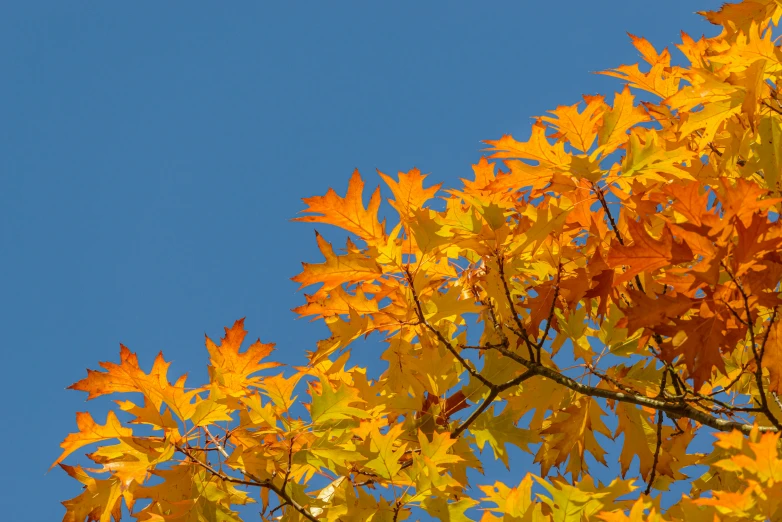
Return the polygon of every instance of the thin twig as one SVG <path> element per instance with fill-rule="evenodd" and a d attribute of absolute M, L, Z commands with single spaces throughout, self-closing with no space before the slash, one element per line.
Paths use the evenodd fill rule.
<path fill-rule="evenodd" d="M 270 480 L 260 480 L 244 470 L 243 473 L 253 480 L 246 480 L 232 477 L 215 469 L 210 465 L 195 458 L 189 453 L 189 449 L 176 444 L 176 449 L 188 457 L 191 462 L 199 465 L 222 480 L 226 482 L 269 489 L 279 496 L 285 503 L 289 505 L 300 514 L 312 522 L 319 522 L 309 511 L 294 500 L 283 490 L 277 486 Z"/>
<path fill-rule="evenodd" d="M 659 410 L 657 416 L 657 430 L 656 434 L 657 438 L 656 446 L 653 461 L 652 467 L 647 485 L 645 491 L 645 495 L 649 495 L 655 478 L 662 442 L 663 411 Z"/>
<path fill-rule="evenodd" d="M 454 430 L 451 434 L 451 438 L 456 438 L 462 434 L 493 402 L 499 394 L 508 389 L 517 386 L 536 374 L 532 370 L 527 371 L 513 379 L 501 385 L 495 386 L 490 392 L 478 408 Z"/>
<path fill-rule="evenodd" d="M 541 363 L 541 352 L 542 346 L 545 341 L 552 324 L 557 301 L 559 294 L 562 269 L 561 259 L 558 264 L 557 275 L 552 303 L 550 309 L 546 322 L 546 326 L 540 339 L 535 345 L 537 354 L 537 361 Z"/>
<path fill-rule="evenodd" d="M 611 213 L 601 188 L 593 183 L 592 187 L 595 192 L 600 203 L 608 219 L 612 229 L 620 245 L 624 246 L 625 244 L 617 225 Z M 685 384 L 674 370 L 670 363 L 658 354 L 658 359 L 662 361 L 669 373 L 675 390 L 678 395 L 682 395 L 686 388 Z M 659 333 L 654 332 L 653 337 L 662 351 L 663 338 Z M 634 280 L 639 291 L 644 292 L 644 287 L 638 274 L 636 274 Z"/>
<path fill-rule="evenodd" d="M 744 373 L 747 369 L 748 364 L 743 364 L 737 376 L 731 380 L 732 381 L 721 389 L 710 393 L 710 397 L 720 393 L 726 393 L 740 380 Z"/>
<path fill-rule="evenodd" d="M 523 339 L 529 351 L 530 360 L 535 361 L 535 352 L 533 348 L 534 344 L 530 340 L 519 317 L 515 307 L 506 278 L 504 268 L 504 258 L 501 256 L 497 256 L 499 271 L 499 275 L 502 282 L 506 300 L 511 311 L 511 314 L 518 330 L 513 332 Z"/>
<path fill-rule="evenodd" d="M 618 228 L 610 211 L 601 188 L 593 183 L 592 187 L 606 215 L 609 220 L 611 227 L 620 245 L 624 246 L 624 241 L 619 232 Z"/>
<path fill-rule="evenodd" d="M 759 396 L 758 400 L 762 412 L 776 429 L 782 429 L 782 424 L 773 414 L 770 410 L 764 388 L 762 360 L 770 330 L 776 318 L 777 309 L 775 308 L 760 347 L 757 346 L 756 339 L 749 301 L 749 296 L 740 281 L 731 273 L 726 265 L 721 261 L 720 263 L 722 267 L 736 286 L 742 298 L 745 310 L 747 327 L 749 331 L 751 348 L 755 361 L 755 381 Z"/>
<path fill-rule="evenodd" d="M 778 113 L 778 114 L 782 114 L 782 109 L 775 107 L 771 105 L 765 101 L 763 101 L 762 104 L 768 108 Z"/>
<path fill-rule="evenodd" d="M 399 514 L 401 510 L 403 505 L 401 501 L 397 500 L 395 503 L 393 518 L 393 522 L 397 522 Z"/>
<path fill-rule="evenodd" d="M 599 371 L 589 362 L 587 365 L 587 370 L 592 374 L 599 378 L 599 379 L 604 380 L 610 383 L 622 391 L 636 395 L 640 395 L 640 392 L 629 387 L 621 383 L 615 379 Z"/>
<path fill-rule="evenodd" d="M 420 324 L 422 324 L 437 337 L 439 341 L 443 344 L 468 372 L 473 377 L 487 387 L 494 386 L 491 382 L 484 377 L 465 359 L 461 355 L 443 335 L 443 334 L 427 321 L 424 314 L 423 309 L 413 283 L 413 279 L 412 275 L 406 267 L 406 275 L 410 290 L 412 294 Z"/>
<path fill-rule="evenodd" d="M 716 418 L 706 412 L 697 409 L 678 398 L 672 400 L 668 398 L 656 398 L 599 388 L 581 383 L 553 369 L 531 361 L 527 360 L 506 348 L 497 348 L 501 353 L 531 370 L 535 374 L 552 380 L 580 394 L 640 405 L 662 411 L 676 416 L 688 418 L 719 431 L 731 431 L 735 429 L 747 434 L 753 429 L 753 425 Z M 767 426 L 757 428 L 762 432 L 780 432 L 779 428 Z"/>
<path fill-rule="evenodd" d="M 227 452 L 214 435 L 212 435 L 207 426 L 203 426 L 204 431 L 210 439 L 216 446 L 218 450 L 225 458 L 230 458 Z"/>
<path fill-rule="evenodd" d="M 287 485 L 290 475 L 292 468 L 293 444 L 294 444 L 295 436 L 290 437 L 290 441 L 288 453 L 287 466 L 285 474 L 283 481 L 282 490 L 284 491 Z"/>

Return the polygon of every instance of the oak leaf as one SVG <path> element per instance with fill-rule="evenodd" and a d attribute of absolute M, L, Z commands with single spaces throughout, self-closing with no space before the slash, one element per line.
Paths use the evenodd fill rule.
<path fill-rule="evenodd" d="M 560 106 L 549 112 L 554 116 L 545 116 L 540 119 L 550 124 L 557 132 L 550 136 L 568 142 L 577 149 L 583 152 L 589 152 L 598 134 L 598 126 L 606 107 L 602 96 L 585 96 L 586 106 L 582 112 L 577 111 L 580 104 L 569 106 Z"/>
<path fill-rule="evenodd" d="M 626 266 L 627 270 L 616 275 L 614 281 L 614 286 L 631 279 L 643 272 L 651 273 L 658 269 L 692 260 L 692 252 L 687 244 L 675 241 L 669 228 L 665 226 L 659 239 L 653 237 L 647 233 L 643 224 L 630 219 L 627 226 L 634 243 L 630 245 L 612 243 L 607 259 L 608 265 L 612 267 Z"/>
<path fill-rule="evenodd" d="M 413 169 L 406 173 L 399 172 L 398 177 L 398 181 L 394 181 L 391 177 L 379 171 L 379 174 L 386 183 L 394 196 L 394 199 L 389 201 L 394 209 L 399 213 L 400 217 L 403 221 L 407 221 L 413 217 L 413 211 L 422 208 L 429 199 L 433 198 L 442 185 L 440 184 L 427 188 L 423 188 L 423 183 L 427 175 L 423 174 L 417 169 Z"/>
<path fill-rule="evenodd" d="M 309 207 L 301 212 L 313 215 L 295 218 L 294 221 L 324 223 L 340 227 L 355 234 L 368 243 L 372 243 L 382 240 L 385 234 L 385 222 L 379 223 L 377 215 L 381 200 L 379 186 L 372 195 L 368 207 L 364 208 L 362 198 L 364 183 L 358 171 L 355 170 L 350 180 L 345 198 L 338 196 L 334 189 L 329 189 L 325 196 L 319 196 L 303 199 L 304 203 Z"/>
<path fill-rule="evenodd" d="M 59 464 L 70 454 L 74 451 L 86 445 L 112 439 L 117 439 L 133 435 L 132 429 L 123 427 L 116 415 L 113 411 L 108 411 L 106 425 L 97 424 L 88 412 L 79 412 L 76 416 L 77 424 L 79 432 L 68 435 L 60 445 L 63 449 L 62 455 L 50 466 L 50 469 Z"/>
<path fill-rule="evenodd" d="M 291 279 L 295 282 L 300 283 L 302 287 L 318 283 L 324 283 L 319 292 L 326 292 L 343 284 L 361 282 L 372 282 L 382 274 L 382 269 L 375 260 L 365 255 L 355 252 L 355 247 L 349 239 L 347 245 L 347 255 L 336 255 L 331 245 L 316 232 L 316 237 L 319 248 L 325 259 L 325 263 L 319 264 L 302 263 L 303 271 Z"/>
<path fill-rule="evenodd" d="M 680 62 L 642 37 L 629 35 L 644 64 L 619 66 L 604 73 L 627 83 L 609 105 L 601 94 L 585 95 L 581 104 L 562 105 L 536 119 L 525 142 L 506 135 L 486 142 L 491 155 L 473 165 L 473 176 L 443 190 L 415 168 L 393 177 L 377 172 L 391 194 L 388 232 L 379 188 L 363 201 L 364 179 L 355 171 L 344 196 L 332 190 L 308 199 L 299 221 L 329 224 L 349 236 L 340 253 L 318 232 L 315 239 L 325 261 L 305 264 L 294 280 L 308 291 L 294 312 L 319 322 L 326 338 L 301 354 L 306 366 L 284 367 L 273 360 L 272 345 L 256 342 L 242 352 L 243 321 L 234 322 L 219 343 L 207 339 L 209 378 L 199 386 L 188 386 L 184 376 L 169 382 L 169 363 L 159 354 L 149 371 L 141 369 L 136 355 L 122 345 L 119 362 L 107 362 L 70 387 L 95 398 L 112 393 L 141 394 L 113 401 L 105 426 L 83 412 L 77 418 L 78 432 L 66 437 L 58 463 L 85 488 L 82 494 L 66 502 L 66 522 L 116 521 L 124 511 L 140 522 L 205 521 L 240 522 L 245 504 L 258 499 L 261 520 L 393 522 L 424 517 L 489 522 L 782 520 L 782 483 L 779 433 L 782 429 L 782 223 L 779 218 L 782 132 L 782 52 L 776 32 L 782 11 L 780 0 L 746 0 L 705 15 L 722 30 L 697 41 L 682 33 Z M 492 473 L 491 459 L 515 468 L 519 462 L 507 444 L 533 451 L 545 478 L 527 475 L 514 487 L 478 476 Z M 61 460 L 87 445 L 92 468 L 69 467 Z M 602 486 L 589 475 L 599 463 L 624 478 Z"/>
<path fill-rule="evenodd" d="M 121 495 L 122 489 L 119 479 L 113 477 L 108 479 L 96 479 L 90 476 L 79 466 L 74 467 L 63 464 L 59 465 L 70 476 L 81 482 L 84 486 L 84 490 L 78 497 L 62 502 L 67 510 L 62 522 L 90 522 L 95 521 L 104 522 L 119 521 L 121 517 Z"/>
<path fill-rule="evenodd" d="M 649 120 L 647 112 L 643 107 L 634 104 L 634 98 L 630 90 L 626 85 L 622 92 L 615 94 L 613 106 L 602 115 L 602 123 L 598 132 L 598 147 L 596 151 L 603 156 L 607 156 L 625 144 L 628 139 L 627 131 L 636 125 Z"/>
<path fill-rule="evenodd" d="M 211 380 L 217 382 L 231 392 L 238 392 L 247 386 L 258 383 L 258 378 L 250 378 L 250 375 L 263 370 L 277 367 L 282 364 L 275 362 L 260 362 L 265 358 L 270 355 L 274 348 L 274 344 L 263 344 L 259 340 L 254 343 L 245 351 L 240 353 L 240 349 L 247 332 L 244 328 L 244 319 L 240 319 L 230 328 L 225 328 L 225 337 L 221 339 L 220 345 L 216 345 L 207 335 L 206 340 L 206 347 L 210 355 L 210 364 L 209 368 Z"/>

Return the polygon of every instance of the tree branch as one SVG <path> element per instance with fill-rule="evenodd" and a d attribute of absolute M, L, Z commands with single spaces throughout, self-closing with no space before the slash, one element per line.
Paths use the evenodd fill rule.
<path fill-rule="evenodd" d="M 504 257 L 498 255 L 497 258 L 500 278 L 502 282 L 505 296 L 509 307 L 512 313 L 513 319 L 517 328 L 516 334 L 523 339 L 528 349 L 530 357 L 530 360 L 535 361 L 535 351 L 533 348 L 534 345 L 529 338 L 519 317 L 515 307 L 506 278 L 504 268 Z"/>
<path fill-rule="evenodd" d="M 245 471 L 241 472 L 252 479 L 249 481 L 232 477 L 215 469 L 210 465 L 195 458 L 190 454 L 189 449 L 175 444 L 176 449 L 188 457 L 191 462 L 199 465 L 222 480 L 228 482 L 244 485 L 269 489 L 279 496 L 285 503 L 289 505 L 300 514 L 312 522 L 319 522 L 307 509 L 300 505 L 287 494 L 284 490 L 273 484 L 272 480 L 260 480 Z"/>
<path fill-rule="evenodd" d="M 657 416 L 656 445 L 654 454 L 652 467 L 645 491 L 645 495 L 649 495 L 656 475 L 656 468 L 658 464 L 660 452 L 662 444 L 662 440 L 663 412 L 658 409 Z M 661 379 L 658 397 L 664 397 L 666 385 L 667 375 L 667 371 L 663 371 Z"/>
<path fill-rule="evenodd" d="M 602 189 L 593 183 L 592 186 L 610 223 L 612 229 L 620 245 L 624 246 L 625 244 L 603 194 Z M 685 384 L 679 377 L 669 362 L 658 355 L 658 359 L 662 361 L 670 374 L 673 385 L 677 395 L 682 395 L 686 390 Z M 638 274 L 637 273 L 634 279 L 639 291 L 644 292 L 644 287 Z M 653 335 L 658 346 L 662 351 L 662 339 L 661 335 L 655 332 Z"/>
<path fill-rule="evenodd" d="M 619 232 L 618 228 L 610 211 L 601 188 L 593 183 L 592 187 L 610 223 L 612 229 L 620 245 L 624 246 L 624 241 Z"/>
<path fill-rule="evenodd" d="M 226 458 L 230 457 L 229 456 L 225 449 L 220 443 L 216 437 L 210 432 L 207 426 L 204 426 L 203 428 L 206 434 L 210 439 L 216 446 L 218 451 Z"/>
<path fill-rule="evenodd" d="M 645 495 L 649 495 L 655 478 L 662 442 L 663 411 L 659 410 L 658 409 L 657 416 L 656 446 L 654 454 L 652 467 L 645 491 Z"/>
<path fill-rule="evenodd" d="M 758 348 L 756 339 L 749 301 L 749 296 L 740 282 L 728 269 L 728 267 L 721 261 L 719 262 L 737 288 L 742 298 L 746 317 L 746 323 L 750 336 L 751 349 L 756 362 L 755 375 L 755 381 L 759 397 L 759 404 L 762 412 L 778 430 L 782 430 L 782 425 L 778 419 L 774 416 L 769 407 L 768 402 L 764 388 L 762 360 L 767 340 L 772 326 L 776 318 L 777 308 L 775 307 L 768 327 L 763 338 L 762 345 Z"/>
<path fill-rule="evenodd" d="M 717 418 L 696 408 L 680 399 L 673 401 L 663 398 L 654 398 L 643 395 L 637 395 L 598 388 L 581 383 L 552 369 L 525 359 L 505 348 L 496 348 L 506 356 L 528 368 L 533 374 L 548 378 L 580 394 L 634 404 L 651 408 L 682 417 L 688 418 L 719 431 L 731 431 L 735 429 L 747 434 L 753 429 L 752 425 Z M 762 432 L 780 432 L 779 428 L 766 426 L 758 428 Z"/>
<path fill-rule="evenodd" d="M 420 324 L 422 324 L 437 337 L 440 342 L 445 346 L 460 363 L 470 375 L 486 386 L 491 388 L 493 385 L 489 380 L 484 377 L 467 361 L 461 355 L 443 335 L 443 334 L 426 320 L 421 304 L 413 283 L 413 279 L 412 275 L 407 268 L 405 268 L 406 276 L 416 307 L 416 311 Z"/>
<path fill-rule="evenodd" d="M 552 325 L 556 304 L 559 294 L 562 269 L 562 263 L 560 259 L 558 265 L 556 282 L 555 284 L 554 295 L 550 309 L 546 323 L 546 326 L 540 339 L 535 345 L 537 354 L 537 362 L 541 362 L 541 352 L 542 346 L 545 341 L 549 331 Z"/>
<path fill-rule="evenodd" d="M 451 438 L 456 438 L 462 434 L 493 402 L 499 394 L 508 389 L 517 386 L 536 374 L 532 370 L 527 370 L 526 372 L 503 384 L 495 386 L 481 404 L 470 416 L 451 433 Z"/>

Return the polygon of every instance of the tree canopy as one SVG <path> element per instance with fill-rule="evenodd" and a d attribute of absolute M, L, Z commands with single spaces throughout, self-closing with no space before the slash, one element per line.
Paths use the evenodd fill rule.
<path fill-rule="evenodd" d="M 123 502 L 133 519 L 146 522 L 242 520 L 235 506 L 256 502 L 262 520 L 399 521 L 425 516 L 445 521 L 645 521 L 782 520 L 782 400 L 782 254 L 782 96 L 782 52 L 773 33 L 782 12 L 779 0 L 758 0 L 726 5 L 703 16 L 723 29 L 717 37 L 696 39 L 682 32 L 679 66 L 667 50 L 630 35 L 644 62 L 602 72 L 625 83 L 614 96 L 584 95 L 582 103 L 560 106 L 537 119 L 526 142 L 507 135 L 486 142 L 488 151 L 456 189 L 431 184 L 419 170 L 380 176 L 392 195 L 389 216 L 381 221 L 379 187 L 365 205 L 363 177 L 354 171 L 344 197 L 334 190 L 306 199 L 301 222 L 332 225 L 349 234 L 343 249 L 316 235 L 323 263 L 305 264 L 294 280 L 310 292 L 295 314 L 325 322 L 331 334 L 308 353 L 308 365 L 290 368 L 274 361 L 272 345 L 256 341 L 243 350 L 244 320 L 235 321 L 218 343 L 207 338 L 209 381 L 198 386 L 171 376 L 162 353 L 145 372 L 134 353 L 122 345 L 118 362 L 105 362 L 70 387 L 95 397 L 125 393 L 103 423 L 86 413 L 77 413 L 78 431 L 67 436 L 55 464 L 84 485 L 82 494 L 64 502 L 67 522 L 120 520 Z M 536 473 L 518 470 L 518 482 L 506 484 L 476 475 L 489 457 L 509 465 L 509 444 L 535 455 Z M 376 374 L 350 363 L 351 350 L 377 349 L 385 371 Z M 94 444 L 90 469 L 64 463 L 70 453 Z M 687 482 L 690 492 L 671 505 L 661 504 L 661 494 L 677 482 Z M 602 484 L 593 477 L 599 464 L 608 465 L 615 478 Z M 710 451 L 698 452 L 692 440 L 706 433 Z M 620 441 L 618 455 L 604 450 L 608 439 Z M 380 341 L 374 348 L 357 342 L 369 335 Z"/>

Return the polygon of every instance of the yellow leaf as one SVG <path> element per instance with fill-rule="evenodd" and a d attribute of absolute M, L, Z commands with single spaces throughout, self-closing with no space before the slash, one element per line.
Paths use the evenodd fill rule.
<path fill-rule="evenodd" d="M 470 426 L 469 430 L 475 437 L 477 446 L 481 451 L 488 442 L 493 451 L 495 459 L 500 459 L 509 469 L 509 463 L 506 443 L 512 443 L 524 451 L 529 451 L 528 444 L 534 444 L 539 442 L 539 437 L 533 431 L 517 427 L 514 418 L 514 411 L 508 407 L 504 408 L 501 414 L 495 416 L 495 407 L 491 407 Z"/>
<path fill-rule="evenodd" d="M 381 434 L 379 430 L 375 427 L 370 433 L 371 451 L 377 455 L 366 462 L 365 466 L 374 471 L 381 477 L 392 482 L 402 467 L 400 460 L 406 449 L 407 444 L 398 444 L 403 428 L 400 424 L 395 424 L 385 435 Z"/>
<path fill-rule="evenodd" d="M 594 435 L 598 433 L 609 438 L 611 434 L 601 418 L 604 414 L 598 403 L 593 398 L 582 396 L 565 409 L 554 414 L 548 422 L 544 423 L 544 428 L 541 432 L 543 442 L 534 460 L 540 463 L 542 472 L 545 476 L 552 466 L 559 466 L 568 459 L 567 469 L 575 478 L 586 472 L 585 453 L 589 452 L 600 463 L 605 465 L 605 451 Z"/>
<path fill-rule="evenodd" d="M 464 513 L 467 510 L 479 503 L 469 498 L 462 498 L 461 500 L 450 502 L 446 499 L 441 497 L 429 497 L 422 505 L 428 514 L 442 521 L 455 522 L 470 522 L 473 520 Z"/>
<path fill-rule="evenodd" d="M 312 403 L 310 409 L 310 414 L 313 424 L 323 424 L 329 421 L 359 418 L 365 418 L 368 416 L 366 410 L 353 406 L 366 402 L 358 397 L 357 390 L 344 383 L 340 383 L 336 389 L 332 389 L 332 387 L 326 379 L 321 380 L 320 393 L 316 393 L 311 387 L 312 395 Z"/>
<path fill-rule="evenodd" d="M 432 441 L 429 441 L 425 434 L 419 430 L 418 438 L 421 449 L 421 454 L 431 460 L 435 465 L 440 466 L 459 462 L 464 459 L 458 455 L 453 453 L 452 448 L 456 444 L 456 440 L 451 438 L 449 433 L 444 433 L 432 432 Z"/>
<path fill-rule="evenodd" d="M 296 386 L 304 374 L 300 372 L 292 374 L 289 378 L 285 378 L 281 375 L 275 375 L 264 379 L 258 386 L 263 392 L 282 412 L 287 412 L 295 402 L 296 398 L 292 396 Z"/>
<path fill-rule="evenodd" d="M 517 487 L 510 488 L 501 482 L 497 482 L 491 486 L 479 486 L 479 489 L 483 491 L 486 495 L 482 500 L 484 502 L 490 502 L 496 504 L 496 508 L 492 507 L 488 509 L 514 519 L 523 517 L 524 515 L 533 504 L 532 494 L 533 480 L 533 475 L 527 474 Z"/>
<path fill-rule="evenodd" d="M 574 485 L 567 484 L 560 480 L 549 483 L 534 475 L 534 479 L 552 496 L 539 495 L 542 501 L 552 509 L 552 522 L 570 522 L 576 520 L 587 520 L 599 512 L 610 506 L 615 510 L 622 510 L 628 502 L 618 502 L 617 499 L 630 493 L 636 489 L 630 480 L 624 480 L 616 479 L 606 486 L 596 485 L 593 478 L 589 477 Z"/>
<path fill-rule="evenodd" d="M 229 408 L 225 405 L 221 404 L 209 399 L 198 400 L 195 406 L 195 410 L 192 416 L 189 420 L 196 426 L 207 426 L 215 423 L 219 421 L 232 421 Z"/>
<path fill-rule="evenodd" d="M 718 130 L 725 120 L 740 112 L 742 100 L 738 95 L 730 98 L 705 104 L 701 110 L 687 113 L 687 118 L 683 122 L 679 129 L 683 136 L 688 135 L 697 130 L 703 129 L 701 138 L 703 142 L 707 142 L 711 141 Z"/>

